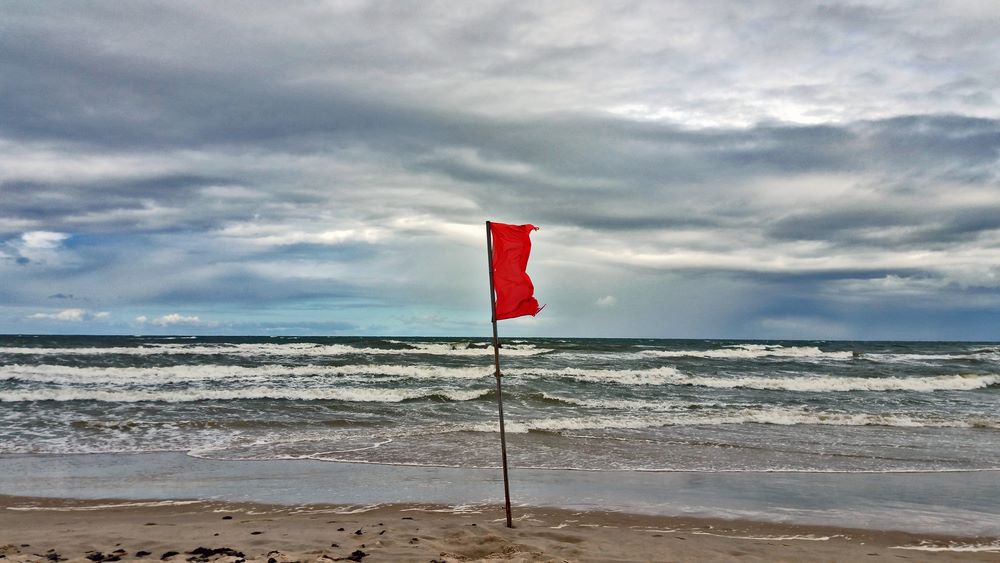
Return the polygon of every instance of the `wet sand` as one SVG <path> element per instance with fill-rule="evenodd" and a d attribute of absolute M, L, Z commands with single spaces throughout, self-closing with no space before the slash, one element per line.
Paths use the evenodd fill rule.
<path fill-rule="evenodd" d="M 997 472 L 924 473 L 818 473 L 567 471 L 513 468 L 511 472 L 511 496 L 515 505 L 556 507 L 576 511 L 606 511 L 680 517 L 712 518 L 965 536 L 1000 537 L 1000 492 Z M 483 469 L 338 463 L 309 460 L 232 461 L 195 458 L 182 452 L 134 454 L 0 455 L 0 495 L 85 499 L 210 499 L 271 505 L 293 506 L 305 504 L 386 504 L 485 505 L 502 503 L 503 487 L 500 469 Z"/>
<path fill-rule="evenodd" d="M 352 561 L 594 561 L 1000 561 L 1000 541 L 996 538 L 977 538 L 778 523 L 526 507 L 515 508 L 515 528 L 505 528 L 502 507 L 491 505 L 455 507 L 421 504 L 394 504 L 377 506 L 297 505 L 292 506 L 214 501 L 161 501 L 83 500 L 4 496 L 0 498 L 0 557 L 7 561 L 223 561 L 227 562 Z"/>

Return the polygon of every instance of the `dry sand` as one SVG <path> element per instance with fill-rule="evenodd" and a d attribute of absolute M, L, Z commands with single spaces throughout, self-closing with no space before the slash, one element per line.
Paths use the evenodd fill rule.
<path fill-rule="evenodd" d="M 350 507 L 325 505 L 281 506 L 210 501 L 105 501 L 0 497 L 0 561 L 205 561 L 233 562 L 344 561 L 384 562 L 429 561 L 682 561 L 1000 561 L 1000 542 L 995 538 L 959 538 L 933 535 L 752 522 L 521 507 L 515 510 L 515 529 L 505 528 L 502 508 L 496 506 L 459 508 L 422 505 L 392 505 L 373 507 Z"/>

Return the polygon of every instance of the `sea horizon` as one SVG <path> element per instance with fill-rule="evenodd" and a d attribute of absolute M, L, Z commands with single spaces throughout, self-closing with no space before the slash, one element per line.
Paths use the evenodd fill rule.
<path fill-rule="evenodd" d="M 143 338 L 291 338 L 299 339 L 320 338 L 388 338 L 484 340 L 492 341 L 492 335 L 452 335 L 362 334 L 262 334 L 258 333 L 236 334 L 214 333 L 195 334 L 189 333 L 67 333 L 45 332 L 13 332 L 0 334 L 0 338 L 9 337 L 110 337 Z M 546 336 L 515 334 L 506 335 L 502 334 L 498 337 L 501 342 L 506 339 L 601 340 L 635 340 L 749 342 L 820 342 L 843 343 L 848 342 L 871 343 L 945 343 L 1000 344 L 1000 340 L 960 339 L 927 339 L 913 338 L 897 339 L 851 338 L 756 338 L 734 337 L 668 337 L 644 336 Z"/>

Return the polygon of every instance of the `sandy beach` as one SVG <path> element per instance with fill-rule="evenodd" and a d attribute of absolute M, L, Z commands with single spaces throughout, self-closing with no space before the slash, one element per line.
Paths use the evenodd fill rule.
<path fill-rule="evenodd" d="M 299 505 L 288 506 L 210 501 L 161 501 L 77 500 L 6 496 L 0 498 L 0 557 L 10 561 L 103 561 L 150 560 L 157 561 L 413 561 L 839 561 L 1000 561 L 1000 544 L 977 538 L 698 518 L 653 516 L 595 511 L 584 512 L 549 508 L 518 508 L 514 530 L 504 527 L 502 506 L 457 507 L 405 504 L 378 506 Z"/>

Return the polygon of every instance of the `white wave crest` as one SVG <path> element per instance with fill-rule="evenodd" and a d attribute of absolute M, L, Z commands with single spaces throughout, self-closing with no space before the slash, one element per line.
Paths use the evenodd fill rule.
<path fill-rule="evenodd" d="M 15 380 L 38 383 L 76 384 L 153 385 L 175 382 L 214 381 L 285 384 L 315 378 L 321 380 L 334 378 L 341 383 L 348 381 L 369 381 L 373 379 L 472 380 L 489 377 L 492 370 L 488 367 L 451 367 L 420 365 L 385 365 L 373 364 L 284 366 L 280 365 L 246 366 L 214 365 L 173 366 L 138 368 L 61 366 L 57 365 L 24 365 L 14 364 L 0 367 L 0 380 Z M 969 374 L 903 377 L 842 377 L 825 375 L 777 377 L 753 376 L 694 376 L 685 374 L 671 366 L 639 370 L 514 368 L 503 370 L 506 376 L 527 379 L 568 378 L 580 381 L 638 386 L 649 385 L 683 385 L 722 389 L 754 389 L 804 392 L 895 391 L 929 392 L 943 390 L 970 391 L 1000 384 L 1000 374 Z"/>
<path fill-rule="evenodd" d="M 418 354 L 484 357 L 492 356 L 492 347 L 474 347 L 466 343 L 443 343 L 399 342 L 409 347 L 399 349 L 364 347 L 344 344 L 292 343 L 268 343 L 222 344 L 217 345 L 176 343 L 164 344 L 150 344 L 134 347 L 75 347 L 71 348 L 17 347 L 0 347 L 0 354 L 34 355 L 138 355 L 142 356 L 161 355 L 198 355 L 247 357 L 270 356 L 296 357 L 357 355 L 407 355 Z M 531 356 L 551 351 L 531 345 L 504 344 L 502 348 L 504 356 Z"/>
<path fill-rule="evenodd" d="M 637 429 L 661 426 L 667 424 L 651 417 L 625 416 L 591 416 L 589 417 L 573 417 L 537 419 L 529 421 L 509 421 L 505 423 L 505 432 L 510 433 L 527 433 L 533 431 L 594 430 L 601 429 Z M 475 432 L 499 432 L 499 422 L 490 422 L 466 425 L 460 429 Z"/>
<path fill-rule="evenodd" d="M 991 349 L 982 349 L 962 353 L 942 354 L 930 354 L 910 353 L 906 354 L 896 353 L 877 353 L 865 354 L 865 358 L 879 362 L 890 363 L 933 365 L 941 361 L 960 361 L 977 360 L 1000 361 L 1000 351 Z"/>
<path fill-rule="evenodd" d="M 592 408 L 625 411 L 637 410 L 656 411 L 669 411 L 673 410 L 724 406 L 720 403 L 712 402 L 693 403 L 685 401 L 611 399 L 582 399 L 560 395 L 555 395 L 543 392 L 541 396 L 546 399 L 557 401 L 569 404 Z"/>
<path fill-rule="evenodd" d="M 1000 374 L 969 374 L 934 376 L 896 377 L 844 377 L 820 375 L 812 376 L 771 377 L 757 376 L 695 376 L 687 375 L 672 367 L 660 367 L 646 370 L 597 370 L 570 368 L 556 370 L 548 369 L 517 369 L 505 370 L 504 374 L 528 377 L 569 377 L 580 380 L 637 385 L 685 385 L 725 389 L 736 389 L 740 388 L 810 392 L 885 391 L 908 391 L 927 392 L 941 390 L 974 390 L 1000 384 Z"/>
<path fill-rule="evenodd" d="M 412 365 L 353 364 L 340 366 L 318 365 L 295 366 L 267 365 L 253 367 L 205 364 L 156 367 L 81 367 L 54 365 L 26 365 L 14 364 L 0 367 L 0 380 L 17 380 L 41 383 L 78 384 L 159 384 L 183 381 L 271 381 L 285 378 L 334 377 L 340 379 L 364 380 L 373 377 L 423 379 L 477 379 L 492 376 L 492 368 L 487 366 L 455 367 Z M 565 377 L 586 381 L 639 385 L 671 384 L 683 381 L 684 375 L 670 366 L 644 370 L 602 370 L 575 368 L 554 369 L 536 368 L 513 368 L 503 370 L 504 375 L 526 379 Z"/>
<path fill-rule="evenodd" d="M 1000 552 L 1000 540 L 993 541 L 988 543 L 973 543 L 949 542 L 942 544 L 925 540 L 916 545 L 894 546 L 890 547 L 890 549 L 910 550 L 932 552 Z"/>
<path fill-rule="evenodd" d="M 942 419 L 906 414 L 879 414 L 812 411 L 802 407 L 773 407 L 761 409 L 750 408 L 699 410 L 655 413 L 573 417 L 557 417 L 510 422 L 505 425 L 506 432 L 523 433 L 534 431 L 552 431 L 628 429 L 654 428 L 664 426 L 710 426 L 747 424 L 850 426 L 878 426 L 916 428 L 924 427 L 939 428 L 958 428 L 983 427 L 1000 428 L 1000 419 L 979 419 L 971 420 Z M 492 422 L 468 425 L 461 429 L 476 432 L 498 432 L 498 423 Z"/>
<path fill-rule="evenodd" d="M 466 356 L 480 356 L 487 355 L 492 357 L 493 353 L 492 345 L 485 346 L 473 346 L 471 342 L 451 343 L 437 343 L 403 342 L 413 349 L 402 352 L 414 352 L 441 355 Z M 537 348 L 534 344 L 512 344 L 504 341 L 501 345 L 502 355 L 507 356 L 530 356 L 550 352 L 550 349 Z"/>
<path fill-rule="evenodd" d="M 685 357 L 731 359 L 747 359 L 769 357 L 788 357 L 792 358 L 849 360 L 853 358 L 853 351 L 824 351 L 815 346 L 795 346 L 787 347 L 779 345 L 749 344 L 740 344 L 713 349 L 703 350 L 644 350 L 638 353 L 643 356 L 662 357 Z"/>
<path fill-rule="evenodd" d="M 450 367 L 360 364 L 336 366 L 320 365 L 295 366 L 267 365 L 250 367 L 206 364 L 141 368 L 137 367 L 83 367 L 52 365 L 24 365 L 15 364 L 0 367 L 0 380 L 16 380 L 41 383 L 76 384 L 126 384 L 131 385 L 160 384 L 173 382 L 210 381 L 246 382 L 279 380 L 291 378 L 325 377 L 336 378 L 340 381 L 369 379 L 373 376 L 391 378 L 434 379 L 476 379 L 490 375 L 488 369 Z"/>
<path fill-rule="evenodd" d="M 507 376 L 514 376 L 526 378 L 542 378 L 565 377 L 577 380 L 607 383 L 614 383 L 630 385 L 646 385 L 673 384 L 685 378 L 684 374 L 672 367 L 666 366 L 643 370 L 609 370 L 574 368 L 553 369 L 535 368 L 520 368 L 504 369 L 503 374 Z"/>
<path fill-rule="evenodd" d="M 691 531 L 691 535 L 702 535 L 719 537 L 746 540 L 763 541 L 828 541 L 832 539 L 845 536 L 838 534 L 827 536 L 817 536 L 813 534 L 799 535 L 756 536 L 727 535 L 701 531 Z"/>
<path fill-rule="evenodd" d="M 241 389 L 198 389 L 171 391 L 159 390 L 141 390 L 113 391 L 97 389 L 48 389 L 25 391 L 0 391 L 0 402 L 61 401 L 129 402 L 166 402 L 170 403 L 204 401 L 249 400 L 260 399 L 291 400 L 332 400 L 350 402 L 398 403 L 403 401 L 438 396 L 454 401 L 465 401 L 477 399 L 488 394 L 491 390 L 417 389 L 402 390 L 397 389 L 339 388 L 333 389 L 325 388 L 303 389 L 264 387 L 253 387 Z"/>
<path fill-rule="evenodd" d="M 205 502 L 200 500 L 167 500 L 165 501 L 147 501 L 73 506 L 23 506 L 7 507 L 7 510 L 16 511 L 52 511 L 59 512 L 82 511 L 94 511 L 117 508 L 157 507 L 168 506 L 179 506 L 195 504 L 201 504 Z"/>
<path fill-rule="evenodd" d="M 972 374 L 912 377 L 886 377 L 878 378 L 819 376 L 793 377 L 721 377 L 689 376 L 675 382 L 679 384 L 728 389 L 741 388 L 811 392 L 884 391 L 909 391 L 926 392 L 942 390 L 974 390 L 1000 384 L 1000 374 L 978 375 Z"/>

